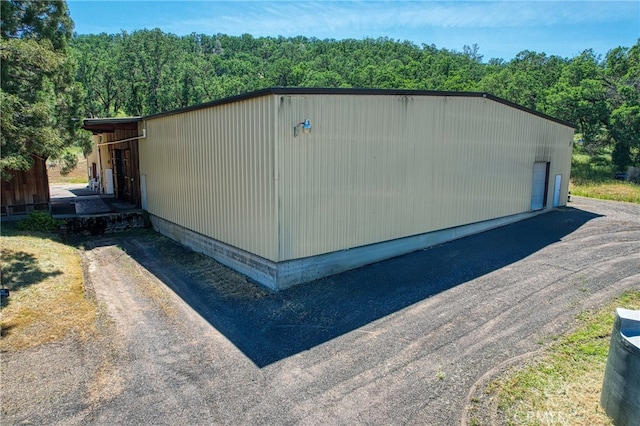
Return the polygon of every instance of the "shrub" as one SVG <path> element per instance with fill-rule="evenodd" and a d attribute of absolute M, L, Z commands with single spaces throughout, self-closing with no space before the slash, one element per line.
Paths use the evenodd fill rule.
<path fill-rule="evenodd" d="M 40 211 L 33 211 L 28 218 L 20 221 L 17 224 L 18 229 L 25 231 L 31 231 L 48 232 L 57 231 L 61 226 L 63 221 L 53 218 L 48 212 Z"/>
<path fill-rule="evenodd" d="M 70 151 L 65 151 L 60 158 L 62 165 L 60 171 L 61 176 L 65 176 L 75 169 L 78 163 L 78 158 L 76 154 Z"/>

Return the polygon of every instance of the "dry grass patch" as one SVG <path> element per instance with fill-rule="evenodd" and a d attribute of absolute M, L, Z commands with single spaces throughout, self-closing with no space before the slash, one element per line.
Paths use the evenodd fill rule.
<path fill-rule="evenodd" d="M 619 182 L 609 181 L 611 182 L 595 183 L 581 183 L 579 184 L 572 182 L 570 186 L 570 190 L 572 195 L 582 196 L 592 198 L 609 200 L 630 202 L 640 204 L 640 185 L 626 182 Z"/>
<path fill-rule="evenodd" d="M 96 305 L 91 301 L 86 299 L 84 293 L 81 259 L 77 249 L 52 240 L 43 235 L 12 234 L 0 236 L 2 284 L 10 290 L 10 297 L 2 302 L 0 317 L 1 338 L 0 343 L 0 350 L 4 351 L 25 349 L 47 343 L 57 342 L 70 335 L 83 339 L 92 335 L 96 330 Z"/>
<path fill-rule="evenodd" d="M 78 163 L 75 169 L 66 175 L 62 175 L 60 172 L 60 166 L 56 165 L 47 169 L 49 184 L 65 184 L 88 183 L 87 160 L 82 154 L 78 154 Z"/>
<path fill-rule="evenodd" d="M 136 283 L 136 287 L 140 290 L 141 294 L 153 302 L 168 318 L 177 319 L 179 313 L 176 308 L 169 295 L 169 291 L 154 275 L 133 259 L 124 251 L 120 247 L 110 246 L 101 249 L 111 251 L 112 255 L 118 258 L 118 267 L 126 272 L 126 276 L 130 277 Z"/>
<path fill-rule="evenodd" d="M 611 421 L 600 407 L 600 397 L 608 353 L 611 332 L 616 307 L 621 306 L 631 309 L 640 309 L 640 291 L 632 291 L 626 293 L 598 312 L 585 312 L 578 317 L 579 327 L 572 333 L 557 340 L 546 354 L 523 368 L 512 371 L 505 376 L 490 383 L 487 392 L 498 397 L 498 407 L 504 423 L 511 425 L 611 425 Z"/>
<path fill-rule="evenodd" d="M 201 286 L 213 291 L 216 295 L 228 299 L 245 300 L 258 300 L 268 297 L 272 294 L 263 287 L 248 281 L 245 277 L 204 254 L 194 252 L 182 247 L 157 233 L 154 238 L 145 239 L 145 244 L 153 244 L 163 256 L 163 261 L 168 265 L 177 267 L 188 264 L 190 277 Z"/>

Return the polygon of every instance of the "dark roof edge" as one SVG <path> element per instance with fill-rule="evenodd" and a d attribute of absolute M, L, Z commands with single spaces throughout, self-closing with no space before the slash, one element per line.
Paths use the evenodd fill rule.
<path fill-rule="evenodd" d="M 130 117 L 106 118 L 84 118 L 83 123 L 87 125 L 102 124 L 123 124 L 137 122 L 142 120 L 142 117 L 138 116 L 134 116 Z"/>
<path fill-rule="evenodd" d="M 95 134 L 100 133 L 109 133 L 113 132 L 117 129 L 121 129 L 130 130 L 137 129 L 136 123 L 142 120 L 142 117 L 137 116 L 133 117 L 103 118 L 84 118 L 81 128 L 92 132 Z"/>
<path fill-rule="evenodd" d="M 559 119 L 487 93 L 479 92 L 441 91 L 411 90 L 413 89 L 376 89 L 354 88 L 307 88 L 299 87 L 293 88 L 273 87 L 259 90 L 187 107 L 155 114 L 143 117 L 144 120 L 162 117 L 246 100 L 269 95 L 387 95 L 410 96 L 438 96 L 461 97 L 482 97 L 537 116 L 566 126 L 571 128 L 576 129 L 575 125 L 566 121 Z"/>
<path fill-rule="evenodd" d="M 532 109 L 521 105 L 511 101 L 509 101 L 487 93 L 482 93 L 482 96 L 488 98 L 492 100 L 525 112 L 527 112 L 542 118 L 564 125 L 573 129 L 577 129 L 576 125 L 572 123 L 549 115 Z"/>

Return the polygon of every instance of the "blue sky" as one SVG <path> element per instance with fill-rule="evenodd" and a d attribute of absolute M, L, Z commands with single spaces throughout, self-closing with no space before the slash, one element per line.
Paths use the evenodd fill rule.
<path fill-rule="evenodd" d="M 429 1 L 425 0 L 403 1 L 380 0 L 376 1 L 230 1 L 128 1 L 68 0 L 71 17 L 75 23 L 75 31 L 80 34 L 115 33 L 146 28 L 159 28 L 165 32 L 181 35 L 193 33 L 239 35 L 246 33 L 255 36 L 302 36 L 334 39 L 376 37 L 388 37 L 398 40 L 408 40 L 418 45 L 433 44 L 438 48 L 461 51 L 464 45 L 478 44 L 485 61 L 491 58 L 512 59 L 519 51 L 528 50 L 566 57 L 573 57 L 590 48 L 602 55 L 616 46 L 633 46 L 640 37 L 640 0 L 608 1 L 543 1 L 537 0 L 515 1 Z"/>

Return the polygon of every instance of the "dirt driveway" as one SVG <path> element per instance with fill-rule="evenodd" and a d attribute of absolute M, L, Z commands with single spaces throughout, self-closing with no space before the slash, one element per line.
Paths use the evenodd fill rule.
<path fill-rule="evenodd" d="M 625 289 L 640 287 L 640 206 L 576 198 L 567 209 L 297 287 L 272 295 L 208 258 L 188 252 L 157 234 L 116 235 L 94 240 L 84 254 L 91 287 L 109 319 L 104 340 L 86 345 L 60 344 L 17 361 L 8 353 L 9 380 L 23 385 L 11 396 L 21 408 L 5 412 L 4 424 L 168 424 L 406 424 L 453 425 L 465 420 L 469 392 L 491 371 L 541 347 L 541 343 L 570 328 L 578 311 L 599 306 Z M 11 365 L 33 362 L 30 379 Z M 47 395 L 26 389 L 37 382 L 32 375 L 37 374 Z M 55 362 L 54 368 L 42 368 L 43 362 Z"/>

